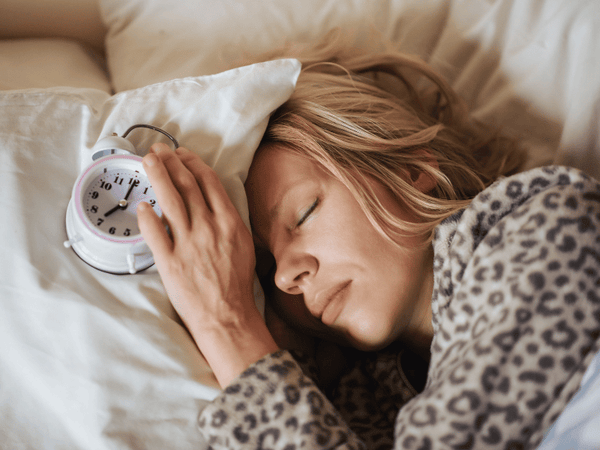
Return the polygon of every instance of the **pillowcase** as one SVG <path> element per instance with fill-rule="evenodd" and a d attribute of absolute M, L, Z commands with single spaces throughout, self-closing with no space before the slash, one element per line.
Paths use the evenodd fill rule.
<path fill-rule="evenodd" d="M 104 67 L 105 61 L 98 54 L 71 40 L 47 38 L 43 39 L 26 39 L 0 40 L 0 90 L 9 90 L 33 88 L 45 88 L 61 86 L 92 88 L 111 93 L 111 87 L 107 72 Z"/>
<path fill-rule="evenodd" d="M 118 91 L 176 77 L 214 73 L 237 64 L 246 54 L 250 56 L 281 47 L 286 42 L 310 42 L 322 36 L 334 27 L 353 33 L 355 45 L 368 46 L 373 35 L 392 42 L 399 50 L 420 56 L 440 72 L 466 101 L 477 118 L 499 127 L 523 141 L 529 153 L 528 168 L 551 163 L 566 163 L 600 178 L 600 141 L 597 130 L 600 107 L 600 66 L 597 55 L 600 38 L 600 3 L 587 0 L 552 1 L 540 0 L 500 0 L 483 2 L 479 0 L 260 0 L 182 0 L 175 2 L 160 0 L 99 0 L 102 17 L 108 30 L 106 42 L 108 64 L 114 87 Z"/>
<path fill-rule="evenodd" d="M 116 276 L 95 270 L 80 260 L 72 250 L 64 248 L 66 209 L 76 177 L 89 160 L 92 147 L 98 139 L 115 132 L 121 135 L 131 124 L 144 123 L 157 126 L 174 135 L 182 145 L 194 150 L 215 168 L 242 217 L 248 222 L 243 183 L 255 150 L 264 132 L 270 113 L 291 95 L 301 66 L 294 60 L 281 60 L 241 68 L 211 76 L 173 80 L 110 96 L 101 90 L 64 88 L 0 91 L 0 189 L 2 213 L 0 217 L 0 385 L 0 434 L 4 448 L 137 448 L 152 449 L 205 447 L 195 424 L 202 406 L 220 392 L 215 378 L 169 302 L 155 268 L 133 275 Z M 169 142 L 160 134 L 144 128 L 133 130 L 128 137 L 142 155 L 154 141 Z M 257 302 L 262 292 L 256 288 Z"/>
<path fill-rule="evenodd" d="M 128 89 L 176 77 L 216 73 L 234 66 L 246 55 L 251 56 L 278 48 L 287 42 L 310 42 L 323 36 L 336 26 L 351 32 L 355 45 L 369 45 L 373 34 L 398 41 L 407 33 L 415 35 L 408 46 L 413 51 L 426 46 L 437 33 L 437 26 L 444 17 L 448 0 L 390 0 L 386 1 L 356 0 L 230 0 L 215 1 L 182 0 L 175 2 L 160 0 L 100 0 L 100 12 L 107 28 L 106 51 L 112 80 L 116 91 Z"/>

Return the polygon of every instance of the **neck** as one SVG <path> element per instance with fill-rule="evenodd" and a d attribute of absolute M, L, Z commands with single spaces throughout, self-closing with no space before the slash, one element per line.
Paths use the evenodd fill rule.
<path fill-rule="evenodd" d="M 409 339 L 404 341 L 406 346 L 410 350 L 421 357 L 424 361 L 429 362 L 431 356 L 431 352 L 430 348 L 433 337 L 433 328 L 430 333 L 428 330 L 418 330 L 412 333 Z"/>
<path fill-rule="evenodd" d="M 433 274 L 433 248 L 431 248 L 428 257 L 428 262 L 421 281 L 421 289 L 417 298 L 412 318 L 411 323 L 401 338 L 405 346 L 428 362 L 430 359 L 431 351 L 430 349 L 434 334 L 432 319 L 431 299 L 432 299 L 434 279 Z"/>

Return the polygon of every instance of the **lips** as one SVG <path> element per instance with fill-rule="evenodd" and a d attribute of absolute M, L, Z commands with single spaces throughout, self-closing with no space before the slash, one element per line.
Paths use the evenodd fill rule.
<path fill-rule="evenodd" d="M 326 325 L 332 325 L 335 321 L 343 309 L 344 303 L 351 281 L 345 281 L 335 286 L 325 293 L 323 300 L 323 307 L 321 315 L 321 321 Z"/>

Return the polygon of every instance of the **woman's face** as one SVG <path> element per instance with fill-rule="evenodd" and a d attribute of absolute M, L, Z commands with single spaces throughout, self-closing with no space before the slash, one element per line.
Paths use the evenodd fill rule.
<path fill-rule="evenodd" d="M 313 161 L 272 145 L 260 149 L 253 162 L 246 184 L 251 219 L 257 247 L 263 247 L 274 256 L 276 264 L 274 282 L 279 291 L 274 296 L 277 311 L 287 320 L 307 329 L 318 336 L 342 340 L 360 349 L 369 350 L 380 348 L 403 336 L 408 339 L 421 328 L 431 326 L 432 255 L 431 246 L 423 246 L 418 238 L 404 239 L 397 247 L 384 238 L 372 225 L 348 189 L 340 182 L 322 170 Z M 373 182 L 373 186 L 381 202 L 398 217 L 407 218 L 407 214 L 382 186 Z"/>

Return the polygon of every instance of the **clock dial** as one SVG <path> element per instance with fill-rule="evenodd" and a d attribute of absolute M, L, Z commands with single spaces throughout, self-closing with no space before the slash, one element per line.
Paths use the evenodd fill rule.
<path fill-rule="evenodd" d="M 161 212 L 150 184 L 146 176 L 136 170 L 124 168 L 110 169 L 105 169 L 90 182 L 83 196 L 83 209 L 87 217 L 95 227 L 112 236 L 125 238 L 139 234 L 136 211 L 139 203 L 144 201 L 152 205 L 159 216 Z"/>

